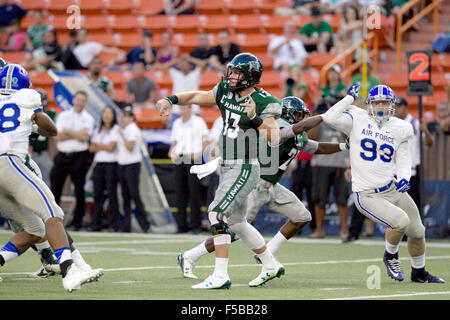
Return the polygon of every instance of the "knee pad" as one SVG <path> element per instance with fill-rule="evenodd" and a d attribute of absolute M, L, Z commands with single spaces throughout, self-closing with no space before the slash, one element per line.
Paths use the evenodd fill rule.
<path fill-rule="evenodd" d="M 425 228 L 423 224 L 421 223 L 419 224 L 410 225 L 407 229 L 406 232 L 407 237 L 413 240 L 417 240 L 424 239 L 425 237 Z"/>
<path fill-rule="evenodd" d="M 401 216 L 400 216 L 398 220 L 396 222 L 395 220 L 394 229 L 395 230 L 403 232 L 407 229 L 410 223 L 410 221 L 409 217 L 405 214 Z"/>

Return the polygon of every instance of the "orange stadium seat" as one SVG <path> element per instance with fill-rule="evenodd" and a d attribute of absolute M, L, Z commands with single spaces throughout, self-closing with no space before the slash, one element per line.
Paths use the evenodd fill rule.
<path fill-rule="evenodd" d="M 13 63 L 20 64 L 24 61 L 25 61 L 26 56 L 26 52 L 22 51 L 10 52 L 1 52 L 0 50 L 0 56 L 9 63 Z"/>
<path fill-rule="evenodd" d="M 89 32 L 95 32 L 99 31 L 104 32 L 109 28 L 110 22 L 107 15 L 83 15 L 82 22 L 82 27 L 88 28 Z"/>
<path fill-rule="evenodd" d="M 423 99 L 423 105 L 427 108 L 433 110 L 434 110 L 436 105 L 442 102 L 448 101 L 448 99 L 447 92 L 443 91 L 435 91 L 432 96 L 424 96 Z"/>
<path fill-rule="evenodd" d="M 198 36 L 197 33 L 176 33 L 178 34 L 174 34 L 173 39 L 174 44 L 180 47 L 181 51 L 184 52 L 188 53 L 192 51 L 193 49 L 197 47 L 197 40 Z"/>
<path fill-rule="evenodd" d="M 450 77 L 448 78 L 447 79 L 444 72 L 432 72 L 431 75 L 431 81 L 436 91 L 436 87 L 441 87 L 446 89 L 450 84 Z"/>
<path fill-rule="evenodd" d="M 116 46 L 116 42 L 114 38 L 111 35 L 111 34 L 104 32 L 106 33 L 93 33 L 89 35 L 89 40 L 87 41 L 93 41 L 98 42 L 106 46 Z"/>
<path fill-rule="evenodd" d="M 261 53 L 265 53 L 267 51 L 267 47 L 270 42 L 271 37 L 267 34 L 241 34 L 243 33 L 232 36 L 232 40 L 239 44 L 244 52 L 251 52 L 255 54 Z"/>
<path fill-rule="evenodd" d="M 163 129 L 165 126 L 165 122 L 160 119 L 163 119 L 160 115 L 158 110 L 153 108 L 133 108 L 133 112 L 136 118 L 137 125 L 141 128 L 150 129 L 150 128 L 157 129 Z"/>
<path fill-rule="evenodd" d="M 253 0 L 244 0 L 246 1 L 238 0 L 225 0 L 224 3 L 225 7 L 229 14 L 246 15 L 255 14 L 259 14 L 259 9 L 258 11 L 257 5 L 259 1 Z"/>
<path fill-rule="evenodd" d="M 266 53 L 260 53 L 259 55 L 258 53 L 258 58 L 259 58 L 263 65 L 263 67 L 265 71 L 270 70 L 272 70 L 273 66 L 273 56 L 270 55 Z"/>
<path fill-rule="evenodd" d="M 232 15 L 230 18 L 233 28 L 234 29 L 236 33 L 265 33 L 265 30 L 262 24 L 262 20 L 259 14 L 257 15 Z"/>
<path fill-rule="evenodd" d="M 69 6 L 74 5 L 78 6 L 78 3 L 74 0 L 48 0 L 47 9 L 47 11 L 53 14 L 63 14 L 68 16 L 70 15 L 66 12 Z"/>
<path fill-rule="evenodd" d="M 161 33 L 165 31 L 170 31 L 171 33 L 173 24 L 174 18 L 170 16 L 164 15 L 157 15 L 153 16 L 146 16 L 143 21 L 142 28 L 151 30 L 155 33 Z"/>
<path fill-rule="evenodd" d="M 281 77 L 281 73 L 278 71 L 264 71 L 261 78 L 260 85 L 261 87 L 270 92 L 273 90 L 281 89 L 285 79 Z"/>
<path fill-rule="evenodd" d="M 222 30 L 226 29 L 230 31 L 231 27 L 231 23 L 230 16 L 228 15 L 206 15 L 208 16 L 203 16 L 201 19 L 201 24 L 204 31 L 208 33 L 217 33 Z"/>
<path fill-rule="evenodd" d="M 140 1 L 138 0 L 106 0 L 106 9 L 109 15 L 110 14 L 131 15 L 137 13 L 138 9 L 140 6 Z"/>
<path fill-rule="evenodd" d="M 308 55 L 306 64 L 309 66 L 319 70 L 326 64 L 331 60 L 337 56 L 337 54 L 335 53 L 319 53 L 315 52 L 313 53 L 309 53 Z"/>
<path fill-rule="evenodd" d="M 336 33 L 337 32 L 341 22 L 341 20 L 343 17 L 343 16 L 339 14 L 331 15 L 327 14 L 323 16 L 324 20 L 330 24 L 332 28 L 334 33 Z"/>
<path fill-rule="evenodd" d="M 141 33 L 131 34 L 133 33 L 123 33 L 125 34 L 118 33 L 114 33 L 112 38 L 113 44 L 111 45 L 118 47 L 123 50 L 128 51 L 134 47 L 138 46 L 142 44 L 142 37 Z"/>
<path fill-rule="evenodd" d="M 406 88 L 408 85 L 408 76 L 406 72 L 394 72 L 390 73 L 386 82 L 387 84 L 388 82 L 389 86 L 395 90 L 395 88 Z"/>
<path fill-rule="evenodd" d="M 164 10 L 164 5 L 163 0 L 143 0 L 140 2 L 139 11 L 138 9 L 139 14 L 146 15 L 155 15 Z"/>
<path fill-rule="evenodd" d="M 55 82 L 48 74 L 47 71 L 30 71 L 29 74 L 33 87 L 39 88 L 40 87 L 45 89 L 49 87 L 52 87 Z"/>
<path fill-rule="evenodd" d="M 261 14 L 273 14 L 275 9 L 278 7 L 292 7 L 293 5 L 293 0 L 262 0 L 257 3 L 257 7 Z"/>
<path fill-rule="evenodd" d="M 201 109 L 202 111 L 200 115 L 199 116 L 204 119 L 209 129 L 210 128 L 211 128 L 217 118 L 221 117 L 221 113 L 219 109 L 217 107 L 213 106 L 206 106 Z"/>
<path fill-rule="evenodd" d="M 57 31 L 60 30 L 67 30 L 68 17 L 70 17 L 66 14 L 57 14 L 49 16 L 48 23 L 52 25 Z"/>
<path fill-rule="evenodd" d="M 106 8 L 106 4 L 104 0 L 79 0 L 78 4 L 81 10 L 81 13 L 88 16 L 90 15 L 94 15 L 105 14 L 105 16 L 107 12 Z"/>
<path fill-rule="evenodd" d="M 200 85 L 200 89 L 203 90 L 211 90 L 220 80 L 221 82 L 221 73 L 217 71 L 207 70 L 203 72 Z"/>
<path fill-rule="evenodd" d="M 282 34 L 283 32 L 284 24 L 288 21 L 292 20 L 290 17 L 274 15 L 263 15 L 259 16 L 261 17 L 262 24 L 268 34 L 269 33 Z"/>
<path fill-rule="evenodd" d="M 197 34 L 201 29 L 202 25 L 199 15 L 178 15 L 180 16 L 175 16 L 175 18 L 173 21 L 173 28 L 174 32 L 179 33 L 177 32 L 188 33 L 193 33 Z"/>
<path fill-rule="evenodd" d="M 27 0 L 29 1 L 24 0 L 18 1 L 16 0 L 15 2 L 19 5 L 25 9 L 30 10 L 43 10 L 47 9 L 48 5 L 48 0 L 31 0 L 33 1 Z"/>
<path fill-rule="evenodd" d="M 200 0 L 196 5 L 196 9 L 197 13 L 201 14 L 210 15 L 216 15 L 225 14 L 226 12 L 223 0 Z"/>
<path fill-rule="evenodd" d="M 110 17 L 109 15 L 110 24 L 113 31 L 114 32 L 119 32 L 123 33 L 126 32 L 130 32 L 135 33 L 140 30 L 143 24 L 145 19 L 143 16 L 139 17 L 134 16 L 130 15 L 111 15 Z"/>

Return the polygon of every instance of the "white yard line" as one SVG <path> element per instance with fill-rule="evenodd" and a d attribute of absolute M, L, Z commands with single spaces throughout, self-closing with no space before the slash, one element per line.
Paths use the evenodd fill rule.
<path fill-rule="evenodd" d="M 443 291 L 441 292 L 420 292 L 404 294 L 381 295 L 366 296 L 346 297 L 340 298 L 336 298 L 324 299 L 327 300 L 354 300 L 375 299 L 386 298 L 407 297 L 415 296 L 436 295 L 449 295 L 450 297 L 450 291 Z"/>

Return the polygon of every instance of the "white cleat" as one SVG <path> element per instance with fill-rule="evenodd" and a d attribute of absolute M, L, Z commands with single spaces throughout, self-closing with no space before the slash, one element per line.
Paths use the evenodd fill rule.
<path fill-rule="evenodd" d="M 225 276 L 223 279 L 213 275 L 209 275 L 203 282 L 198 284 L 191 287 L 193 289 L 230 289 L 231 285 L 231 281 L 227 274 L 226 278 Z"/>
<path fill-rule="evenodd" d="M 63 286 L 66 291 L 71 292 L 74 290 L 78 290 L 83 284 L 94 281 L 97 281 L 100 276 L 103 275 L 103 269 L 92 269 L 87 271 L 85 270 L 81 270 L 76 264 L 72 264 L 69 269 L 66 275 L 63 279 Z"/>
<path fill-rule="evenodd" d="M 177 263 L 179 264 L 181 271 L 183 277 L 188 278 L 194 279 L 198 279 L 198 278 L 193 272 L 195 267 L 195 263 L 190 259 L 185 257 L 182 253 L 181 253 L 177 255 Z"/>
<path fill-rule="evenodd" d="M 277 262 L 275 268 L 269 269 L 264 268 L 264 265 L 261 272 L 259 276 L 247 284 L 251 287 L 255 287 L 260 286 L 272 279 L 276 278 L 275 277 L 279 278 L 280 276 L 285 274 L 285 271 L 284 266 Z"/>

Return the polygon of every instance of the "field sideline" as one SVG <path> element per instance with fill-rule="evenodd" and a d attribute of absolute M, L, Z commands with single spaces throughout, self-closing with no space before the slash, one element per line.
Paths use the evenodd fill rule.
<path fill-rule="evenodd" d="M 41 279 L 31 278 L 30 274 L 39 268 L 40 263 L 37 255 L 31 250 L 0 268 L 0 300 L 191 300 L 328 300 L 337 299 L 354 300 L 391 299 L 412 300 L 450 300 L 450 242 L 446 240 L 428 241 L 427 254 L 427 270 L 446 280 L 446 284 L 417 284 L 409 281 L 410 263 L 405 242 L 400 245 L 400 255 L 405 278 L 402 283 L 396 282 L 388 277 L 382 259 L 384 244 L 383 239 L 361 240 L 352 244 L 342 244 L 339 239 L 332 237 L 321 240 L 311 240 L 304 237 L 295 237 L 280 249 L 277 256 L 286 268 L 285 276 L 271 281 L 263 287 L 251 288 L 246 284 L 259 274 L 261 268 L 253 261 L 253 255 L 240 241 L 233 244 L 230 250 L 229 273 L 233 285 L 230 290 L 201 291 L 190 289 L 191 285 L 200 282 L 213 271 L 214 254 L 199 259 L 195 272 L 199 280 L 182 278 L 176 260 L 177 254 L 203 241 L 209 234 L 192 235 L 122 234 L 114 233 L 72 232 L 75 243 L 88 263 L 94 268 L 103 267 L 106 274 L 97 282 L 83 286 L 81 290 L 69 294 L 63 290 L 60 276 Z M 0 230 L 0 240 L 3 245 L 12 235 L 11 231 Z M 379 271 L 379 288 L 369 289 L 368 285 L 375 283 Z"/>

